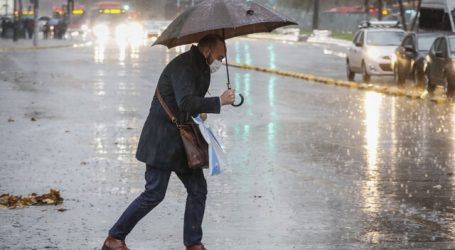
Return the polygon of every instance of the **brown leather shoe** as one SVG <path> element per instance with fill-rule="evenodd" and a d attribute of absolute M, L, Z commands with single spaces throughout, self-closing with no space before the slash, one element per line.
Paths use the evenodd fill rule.
<path fill-rule="evenodd" d="M 110 235 L 106 238 L 106 239 L 103 245 L 102 250 L 128 250 L 130 249 L 126 246 L 125 241 L 120 240 L 116 239 Z"/>
<path fill-rule="evenodd" d="M 208 250 L 204 247 L 205 246 L 201 244 L 199 245 L 188 246 L 187 245 L 186 250 Z"/>

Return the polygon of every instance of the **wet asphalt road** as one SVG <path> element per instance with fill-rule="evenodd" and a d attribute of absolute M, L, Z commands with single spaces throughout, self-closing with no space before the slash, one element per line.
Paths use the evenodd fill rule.
<path fill-rule="evenodd" d="M 454 215 L 455 111 L 453 104 L 437 105 L 426 99 L 416 100 L 320 84 L 262 73 L 231 68 L 231 79 L 237 90 L 246 97 L 245 104 L 240 108 L 224 107 L 221 115 L 210 115 L 209 121 L 225 148 L 230 164 L 221 175 L 214 177 L 207 176 L 209 191 L 204 227 L 204 241 L 209 249 L 368 249 L 372 248 L 405 249 L 455 249 Z M 0 209 L 0 249 L 99 249 L 109 229 L 124 209 L 143 190 L 145 166 L 134 158 L 139 135 L 161 70 L 179 51 L 159 47 L 121 48 L 114 44 L 81 48 L 0 53 L 0 193 L 26 194 L 47 192 L 49 188 L 59 188 L 65 201 L 61 206 L 32 207 L 13 210 Z M 322 48 L 304 44 L 285 44 L 260 40 L 238 39 L 229 42 L 229 59 L 259 66 L 267 66 L 310 73 L 344 75 L 344 59 L 333 55 L 321 56 Z M 182 234 L 183 212 L 186 195 L 182 184 L 173 176 L 164 202 L 139 223 L 126 240 L 131 249 L 182 249 Z M 213 76 L 210 95 L 220 95 L 225 88 L 226 76 L 221 70 Z M 69 209 L 61 214 L 57 208 Z"/>

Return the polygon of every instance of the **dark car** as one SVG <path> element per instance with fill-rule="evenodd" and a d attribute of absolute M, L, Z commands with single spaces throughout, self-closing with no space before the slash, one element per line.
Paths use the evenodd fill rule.
<path fill-rule="evenodd" d="M 442 35 L 441 33 L 417 33 L 413 32 L 407 34 L 403 39 L 401 44 L 395 51 L 392 62 L 395 82 L 400 85 L 404 83 L 406 79 L 411 79 L 416 83 L 414 84 L 424 86 L 424 71 L 425 59 L 435 39 Z"/>
<path fill-rule="evenodd" d="M 455 89 L 455 62 L 454 64 L 455 56 L 455 35 L 446 35 L 440 37 L 435 40 L 426 58 L 425 73 L 426 87 L 429 93 L 434 91 L 437 85 L 442 85 L 445 91 L 448 96 L 453 96 Z"/>

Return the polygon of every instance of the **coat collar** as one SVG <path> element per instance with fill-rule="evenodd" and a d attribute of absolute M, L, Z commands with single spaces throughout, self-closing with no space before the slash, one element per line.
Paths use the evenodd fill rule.
<path fill-rule="evenodd" d="M 192 45 L 191 49 L 190 50 L 191 58 L 192 56 L 193 60 L 198 68 L 203 72 L 209 70 L 209 66 L 207 64 L 206 59 L 203 55 L 199 50 L 197 46 Z"/>

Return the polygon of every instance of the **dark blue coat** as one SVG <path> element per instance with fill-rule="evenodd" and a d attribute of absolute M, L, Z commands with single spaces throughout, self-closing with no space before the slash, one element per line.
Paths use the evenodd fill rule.
<path fill-rule="evenodd" d="M 187 122 L 192 122 L 191 116 L 201 113 L 219 113 L 221 108 L 219 97 L 205 97 L 210 84 L 210 71 L 208 66 L 204 57 L 197 47 L 192 46 L 190 50 L 178 56 L 167 65 L 160 76 L 157 86 L 163 98 L 174 115 L 178 118 L 180 123 Z M 160 169 L 169 170 L 181 173 L 188 171 L 187 161 L 183 145 L 176 125 L 172 123 L 157 99 L 156 95 L 154 95 L 149 114 L 145 122 L 140 138 L 136 154 L 136 158 L 140 161 Z"/>

